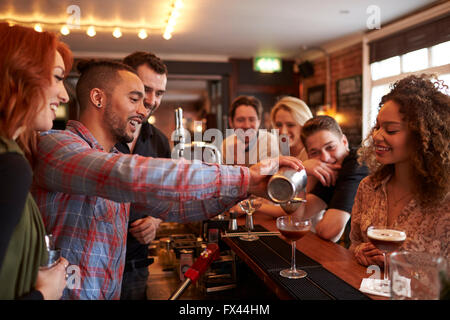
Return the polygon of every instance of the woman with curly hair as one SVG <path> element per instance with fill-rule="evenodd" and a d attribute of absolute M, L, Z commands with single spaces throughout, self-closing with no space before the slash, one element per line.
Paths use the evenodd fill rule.
<path fill-rule="evenodd" d="M 442 81 L 433 81 L 431 76 L 425 75 L 411 75 L 395 83 L 392 90 L 382 98 L 376 124 L 366 140 L 366 144 L 359 149 L 360 161 L 366 163 L 372 172 L 360 183 L 353 207 L 350 238 L 351 242 L 350 249 L 359 263 L 365 266 L 374 264 L 383 265 L 383 254 L 368 241 L 367 230 L 370 225 L 384 225 L 388 227 L 398 227 L 406 230 L 407 238 L 400 249 L 404 250 L 426 252 L 449 258 L 448 246 L 450 233 L 450 157 L 449 153 L 450 131 L 450 97 L 439 90 L 445 86 Z"/>

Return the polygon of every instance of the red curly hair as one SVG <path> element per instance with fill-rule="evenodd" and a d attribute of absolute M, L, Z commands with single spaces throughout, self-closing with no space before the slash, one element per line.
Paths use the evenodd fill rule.
<path fill-rule="evenodd" d="M 54 61 L 56 52 L 60 53 L 64 61 L 66 76 L 72 68 L 73 59 L 71 51 L 64 43 L 60 42 L 55 34 L 48 32 L 37 32 L 30 28 L 19 26 L 10 26 L 6 23 L 0 23 L 0 135 L 11 140 L 19 128 L 24 127 L 16 140 L 32 164 L 31 157 L 36 148 L 37 142 L 37 133 L 33 129 L 33 124 L 41 106 L 38 102 L 45 100 L 44 90 L 51 82 Z"/>

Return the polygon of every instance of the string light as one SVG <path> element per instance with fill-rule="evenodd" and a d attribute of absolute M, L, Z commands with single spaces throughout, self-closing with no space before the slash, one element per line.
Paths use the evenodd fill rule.
<path fill-rule="evenodd" d="M 112 34 L 115 38 L 120 38 L 122 36 L 122 32 L 121 32 L 120 28 L 115 28 Z"/>
<path fill-rule="evenodd" d="M 65 25 L 61 27 L 60 32 L 62 35 L 68 35 L 70 32 L 69 27 L 68 29 L 67 25 Z"/>
<path fill-rule="evenodd" d="M 172 6 L 172 10 L 171 10 L 163 36 L 163 38 L 167 40 L 171 39 L 172 35 L 172 33 L 176 24 L 177 19 L 180 15 L 179 11 L 183 6 L 182 0 L 175 0 Z"/>
<path fill-rule="evenodd" d="M 172 34 L 180 14 L 180 10 L 183 6 L 182 0 L 171 0 L 170 11 L 165 25 L 156 26 L 142 25 L 138 25 L 131 23 L 116 25 L 108 23 L 91 24 L 90 22 L 84 23 L 77 18 L 75 26 L 67 22 L 67 19 L 59 20 L 37 20 L 33 17 L 21 17 L 19 18 L 0 15 L 0 22 L 6 22 L 10 25 L 15 25 L 17 24 L 34 28 L 38 32 L 42 32 L 43 30 L 57 32 L 65 36 L 77 30 L 84 32 L 90 37 L 95 37 L 98 32 L 111 32 L 115 38 L 120 38 L 125 33 L 133 33 L 141 39 L 145 39 L 148 38 L 150 33 L 158 32 L 162 34 L 164 39 L 168 40 L 172 38 Z"/>
<path fill-rule="evenodd" d="M 138 37 L 141 39 L 145 39 L 149 36 L 148 35 L 145 29 L 141 29 L 138 34 Z"/>
<path fill-rule="evenodd" d="M 95 28 L 92 26 L 90 26 L 87 30 L 86 32 L 89 37 L 94 37 L 96 34 Z"/>
<path fill-rule="evenodd" d="M 39 24 L 35 24 L 34 29 L 34 30 L 38 32 L 42 32 L 43 30 L 41 24 L 37 23 Z"/>

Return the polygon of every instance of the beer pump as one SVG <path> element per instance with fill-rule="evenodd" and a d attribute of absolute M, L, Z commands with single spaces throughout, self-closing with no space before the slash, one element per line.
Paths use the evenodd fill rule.
<path fill-rule="evenodd" d="M 214 144 L 210 143 L 206 143 L 202 141 L 191 141 L 188 143 L 186 143 L 186 137 L 190 133 L 183 127 L 183 111 L 181 107 L 180 107 L 175 110 L 175 123 L 176 127 L 174 132 L 172 135 L 172 141 L 177 142 L 172 153 L 172 158 L 179 158 L 183 157 L 189 160 L 195 160 L 190 158 L 191 152 L 192 149 L 196 150 L 197 149 L 208 149 L 214 155 L 213 159 L 210 163 L 222 164 L 222 158 L 221 151 Z M 203 161 L 202 157 L 200 159 L 196 159 Z M 194 159 L 196 154 L 194 151 Z M 199 154 L 203 155 L 203 152 Z"/>

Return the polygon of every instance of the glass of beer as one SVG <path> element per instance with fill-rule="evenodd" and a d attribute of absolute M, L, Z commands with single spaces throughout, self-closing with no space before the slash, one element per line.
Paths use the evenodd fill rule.
<path fill-rule="evenodd" d="M 259 198 L 255 196 L 250 196 L 250 197 L 240 202 L 239 201 L 239 205 L 244 212 L 246 212 L 246 218 L 247 234 L 243 236 L 242 236 L 238 239 L 245 241 L 254 241 L 259 239 L 260 238 L 256 235 L 252 234 L 251 231 L 253 228 L 253 220 L 252 216 L 255 211 L 262 205 L 262 200 Z"/>
<path fill-rule="evenodd" d="M 296 217 L 289 215 L 285 216 L 278 217 L 276 221 L 276 225 L 281 234 L 288 240 L 291 241 L 292 252 L 291 261 L 291 268 L 280 271 L 280 275 L 283 277 L 293 279 L 297 279 L 305 277 L 308 274 L 302 270 L 296 269 L 295 255 L 296 251 L 296 241 L 300 239 L 310 230 L 311 226 L 311 220 L 309 219 L 296 218 Z"/>
<path fill-rule="evenodd" d="M 388 272 L 387 255 L 397 250 L 401 247 L 403 243 L 406 239 L 406 232 L 399 228 L 395 228 L 383 226 L 370 226 L 367 231 L 367 235 L 371 243 L 381 251 L 382 251 L 384 259 L 384 278 L 386 286 L 388 283 Z"/>

